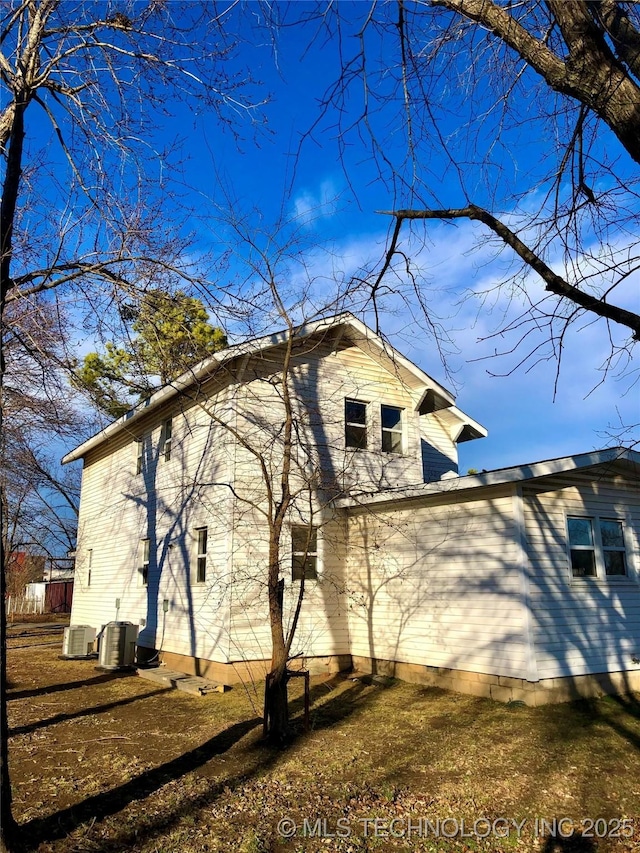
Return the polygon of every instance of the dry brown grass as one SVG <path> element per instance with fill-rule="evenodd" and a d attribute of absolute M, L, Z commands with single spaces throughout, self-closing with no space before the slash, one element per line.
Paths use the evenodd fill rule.
<path fill-rule="evenodd" d="M 9 642 L 11 754 L 15 812 L 28 848 L 55 853 L 133 850 L 142 853 L 195 853 L 199 851 L 370 851 L 402 850 L 455 851 L 539 850 L 545 853 L 640 851 L 640 702 L 629 697 L 530 709 L 393 682 L 385 687 L 344 680 L 313 684 L 312 731 L 281 752 L 263 746 L 257 707 L 260 686 L 199 698 L 160 688 L 133 675 L 112 675 L 96 672 L 94 662 L 58 660 L 62 639 L 59 626 L 13 631 Z M 535 818 L 549 820 L 570 817 L 576 830 L 590 828 L 584 820 L 601 818 L 591 837 L 576 832 L 569 838 L 545 839 L 536 832 Z M 507 838 L 481 837 L 487 824 L 474 822 L 484 818 L 525 821 L 520 837 L 512 825 Z M 633 821 L 634 838 L 598 838 L 596 833 L 611 832 L 622 818 Z M 298 829 L 291 840 L 279 836 L 278 823 L 285 817 L 294 821 Z M 467 836 L 441 837 L 460 827 L 464 819 Z M 305 835 L 304 822 L 326 837 Z M 409 819 L 414 827 L 411 839 L 406 836 Z M 566 836 L 572 823 L 561 824 Z"/>

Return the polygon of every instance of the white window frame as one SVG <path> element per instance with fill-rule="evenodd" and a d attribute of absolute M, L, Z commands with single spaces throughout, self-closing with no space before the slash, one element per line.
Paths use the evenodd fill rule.
<path fill-rule="evenodd" d="M 144 469 L 144 456 L 145 452 L 144 441 L 144 437 L 139 437 L 141 438 L 136 439 L 136 466 L 135 470 L 137 475 L 142 474 Z"/>
<path fill-rule="evenodd" d="M 405 453 L 405 411 L 402 407 L 384 403 L 380 403 L 381 448 L 382 452 L 392 454 L 401 455 Z M 400 416 L 400 422 L 399 427 L 393 428 L 384 427 L 384 416 L 383 409 L 393 410 L 398 412 Z M 387 434 L 393 436 L 399 436 L 400 440 L 400 447 L 398 450 L 392 449 L 385 449 L 384 444 L 384 439 Z"/>
<path fill-rule="evenodd" d="M 344 426 L 345 448 L 352 451 L 365 450 L 369 449 L 369 402 L 353 397 L 345 397 L 344 402 Z M 364 423 L 347 420 L 347 407 L 350 402 L 358 405 L 364 407 Z M 349 428 L 360 430 L 364 430 L 364 442 L 363 446 L 348 443 L 348 432 Z"/>
<path fill-rule="evenodd" d="M 291 524 L 291 576 L 292 582 L 298 582 L 302 580 L 302 572 L 296 565 L 296 559 L 304 558 L 304 582 L 317 581 L 320 575 L 321 559 L 321 540 L 319 527 L 314 525 L 300 524 Z M 304 537 L 305 549 L 296 550 L 295 538 L 297 533 Z M 313 567 L 310 572 L 307 563 L 311 559 Z M 313 547 L 315 539 L 315 550 Z"/>
<path fill-rule="evenodd" d="M 613 514 L 581 514 L 573 513 L 566 515 L 566 539 L 569 574 L 572 582 L 587 582 L 602 581 L 613 582 L 628 581 L 634 578 L 631 561 L 633 556 L 630 548 L 629 534 L 624 532 L 627 525 L 627 519 Z M 571 543 L 569 525 L 572 519 L 589 522 L 591 526 L 592 545 L 579 545 Z M 573 566 L 572 551 L 593 553 L 595 574 L 589 575 L 574 575 Z M 613 522 L 619 524 L 621 529 L 623 546 L 607 546 L 603 544 L 601 526 L 602 522 Z M 622 553 L 625 570 L 625 574 L 607 574 L 606 570 L 605 555 L 609 552 Z"/>
<path fill-rule="evenodd" d="M 87 564 L 86 583 L 87 587 L 91 587 L 92 572 L 93 552 L 93 548 L 87 548 Z"/>
<path fill-rule="evenodd" d="M 161 447 L 160 449 L 162 458 L 166 461 L 169 461 L 171 457 L 172 447 L 172 443 L 173 419 L 170 417 L 165 419 L 162 425 L 161 432 Z"/>
<path fill-rule="evenodd" d="M 140 585 L 144 587 L 147 587 L 149 583 L 149 573 L 151 553 L 151 538 L 141 538 L 140 543 L 141 552 L 140 559 L 140 564 L 138 570 L 139 571 Z"/>
<path fill-rule="evenodd" d="M 196 553 L 194 579 L 194 584 L 205 584 L 207 576 L 207 559 L 208 537 L 208 526 L 195 528 L 196 548 Z"/>

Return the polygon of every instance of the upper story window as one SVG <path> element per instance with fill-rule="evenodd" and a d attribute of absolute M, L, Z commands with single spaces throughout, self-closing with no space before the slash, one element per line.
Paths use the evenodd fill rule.
<path fill-rule="evenodd" d="M 317 580 L 318 558 L 318 527 L 303 525 L 295 525 L 291 527 L 292 545 L 292 580 Z"/>
<path fill-rule="evenodd" d="M 86 576 L 87 582 L 87 586 L 91 585 L 92 566 L 93 558 L 93 549 L 87 549 L 87 571 Z"/>
<path fill-rule="evenodd" d="M 206 579 L 207 549 L 208 531 L 208 527 L 196 528 L 197 540 L 196 571 L 196 575 L 195 579 L 196 583 L 204 583 Z"/>
<path fill-rule="evenodd" d="M 172 419 L 168 418 L 163 423 L 161 433 L 160 453 L 167 462 L 171 457 L 172 441 Z"/>
<path fill-rule="evenodd" d="M 588 577 L 627 576 L 627 561 L 624 537 L 623 523 L 619 520 L 594 517 L 567 517 L 567 523 L 571 569 L 573 577 Z"/>
<path fill-rule="evenodd" d="M 145 444 L 143 438 L 139 438 L 136 442 L 136 475 L 143 473 L 144 463 Z"/>
<path fill-rule="evenodd" d="M 345 399 L 345 444 L 347 448 L 360 449 L 367 449 L 367 403 L 351 399 Z"/>
<path fill-rule="evenodd" d="M 403 410 L 397 407 L 386 405 L 381 405 L 382 448 L 383 452 L 398 453 L 403 453 Z"/>
<path fill-rule="evenodd" d="M 139 572 L 142 586 L 148 586 L 151 548 L 151 540 L 147 538 L 140 540 L 140 551 L 141 549 L 140 557 Z"/>

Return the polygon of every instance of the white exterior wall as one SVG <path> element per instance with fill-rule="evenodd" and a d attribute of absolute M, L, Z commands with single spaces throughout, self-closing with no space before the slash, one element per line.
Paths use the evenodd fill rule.
<path fill-rule="evenodd" d="M 334 520 L 330 502 L 350 488 L 360 491 L 421 482 L 422 468 L 418 416 L 415 411 L 416 400 L 400 381 L 356 348 L 335 351 L 316 346 L 313 351 L 296 357 L 289 379 L 296 412 L 296 444 L 291 479 L 295 507 L 288 521 L 292 523 L 306 523 L 312 519 L 319 528 L 319 580 L 306 582 L 303 606 L 291 654 L 303 656 L 325 656 L 349 653 L 349 634 L 344 587 L 344 549 L 342 523 Z M 241 384 L 234 388 L 239 432 L 250 447 L 235 444 L 235 490 L 232 552 L 234 577 L 230 614 L 231 657 L 237 660 L 262 659 L 272 654 L 266 583 L 268 559 L 268 524 L 264 516 L 266 493 L 263 472 L 251 449 L 258 449 L 273 481 L 277 498 L 282 460 L 282 426 L 284 415 L 281 390 L 273 364 L 256 360 L 244 366 Z M 345 450 L 344 398 L 353 398 L 368 403 L 368 450 Z M 382 453 L 380 407 L 384 403 L 404 409 L 404 454 Z M 285 608 L 290 619 L 295 609 L 299 584 L 291 580 L 290 534 L 286 527 L 281 538 L 282 575 L 285 580 Z"/>
<path fill-rule="evenodd" d="M 589 478 L 576 476 L 559 481 L 557 490 L 540 493 L 530 489 L 524 491 L 524 510 L 528 559 L 529 591 L 537 670 L 539 679 L 596 673 L 640 669 L 640 664 L 633 664 L 633 657 L 640 658 L 640 496 L 636 485 L 591 472 Z M 567 544 L 567 515 L 599 517 L 622 520 L 624 527 L 628 578 L 573 578 Z"/>
<path fill-rule="evenodd" d="M 160 455 L 161 425 L 170 412 L 164 411 L 161 418 L 142 426 L 136 436 L 127 436 L 88 457 L 83 471 L 72 623 L 99 627 L 112 620 L 130 621 L 140 626 L 139 644 L 143 646 L 220 661 L 228 660 L 228 559 L 231 516 L 231 492 L 226 484 L 231 482 L 229 435 L 214 424 L 203 410 L 194 405 L 183 412 L 174 409 L 171 459 L 166 460 Z M 203 585 L 195 583 L 196 527 L 208 526 L 207 582 Z M 148 586 L 142 584 L 140 572 L 142 539 L 149 538 L 152 543 Z M 144 473 L 136 474 L 137 436 L 144 436 L 146 455 Z M 91 582 L 88 586 L 89 552 L 91 549 Z M 169 607 L 165 614 L 163 604 L 166 598 Z"/>
<path fill-rule="evenodd" d="M 431 501 L 405 502 L 401 510 L 388 505 L 368 510 L 351 510 L 348 522 L 347 580 L 349 593 L 349 622 L 352 655 L 468 671 L 526 678 L 528 659 L 525 618 L 511 490 L 488 493 L 481 500 L 450 496 L 448 505 Z"/>

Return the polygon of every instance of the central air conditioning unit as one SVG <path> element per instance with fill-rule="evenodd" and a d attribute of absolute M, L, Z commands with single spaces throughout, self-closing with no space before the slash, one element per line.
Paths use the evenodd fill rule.
<path fill-rule="evenodd" d="M 64 628 L 62 657 L 66 659 L 75 659 L 92 657 L 93 652 L 93 647 L 96 635 L 96 629 L 90 626 L 84 625 L 75 625 Z"/>
<path fill-rule="evenodd" d="M 135 663 L 136 644 L 138 633 L 138 626 L 129 622 L 114 621 L 107 624 L 102 631 L 99 648 L 99 664 L 101 668 L 112 670 L 131 668 Z"/>

